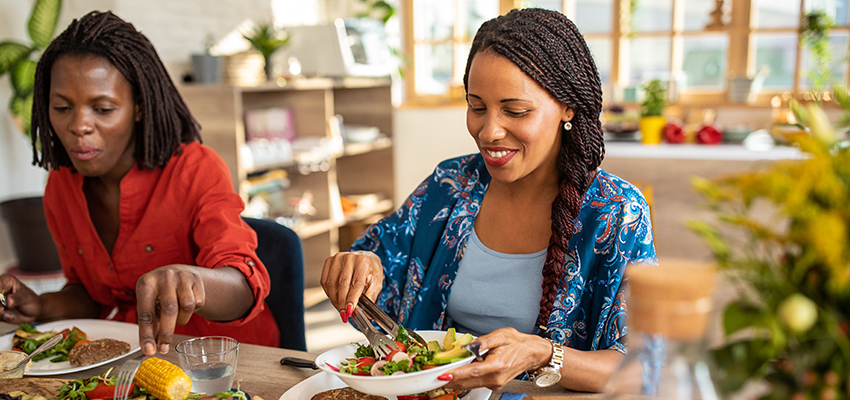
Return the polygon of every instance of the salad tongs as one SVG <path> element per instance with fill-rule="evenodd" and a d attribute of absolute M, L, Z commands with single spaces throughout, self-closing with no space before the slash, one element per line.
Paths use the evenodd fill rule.
<path fill-rule="evenodd" d="M 394 338 L 397 337 L 399 329 L 399 325 L 388 315 L 370 299 L 365 294 L 361 294 L 359 302 L 365 314 L 372 319 L 385 331 Z M 408 335 L 426 349 L 428 348 L 428 343 L 418 334 L 412 330 L 407 330 Z"/>

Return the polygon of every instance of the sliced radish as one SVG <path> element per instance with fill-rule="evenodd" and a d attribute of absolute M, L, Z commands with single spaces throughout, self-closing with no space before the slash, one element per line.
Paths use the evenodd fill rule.
<path fill-rule="evenodd" d="M 388 361 L 380 360 L 371 365 L 370 372 L 371 376 L 382 376 L 385 374 L 379 369 L 383 367 L 387 362 Z"/>
<path fill-rule="evenodd" d="M 411 359 L 406 353 L 400 352 L 393 355 L 391 360 L 389 361 L 399 362 L 405 360 L 407 360 L 410 364 L 412 361 Z"/>
<path fill-rule="evenodd" d="M 397 375 L 406 374 L 404 373 L 406 372 L 398 370 L 400 371 L 396 371 L 391 374 L 392 375 Z"/>

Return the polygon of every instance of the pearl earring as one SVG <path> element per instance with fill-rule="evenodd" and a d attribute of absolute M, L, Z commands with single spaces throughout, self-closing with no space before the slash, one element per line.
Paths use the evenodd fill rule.
<path fill-rule="evenodd" d="M 567 131 L 571 130 L 572 126 L 571 122 L 570 121 L 566 121 L 563 126 L 566 131 Z"/>

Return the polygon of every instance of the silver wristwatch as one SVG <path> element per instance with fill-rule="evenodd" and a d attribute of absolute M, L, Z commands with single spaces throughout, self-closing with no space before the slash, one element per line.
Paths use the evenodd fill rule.
<path fill-rule="evenodd" d="M 551 340 L 549 340 L 553 347 L 553 352 L 552 357 L 547 365 L 530 373 L 531 378 L 536 386 L 541 387 L 546 387 L 551 386 L 559 382 L 561 377 L 560 369 L 562 368 L 564 352 L 562 345 Z"/>

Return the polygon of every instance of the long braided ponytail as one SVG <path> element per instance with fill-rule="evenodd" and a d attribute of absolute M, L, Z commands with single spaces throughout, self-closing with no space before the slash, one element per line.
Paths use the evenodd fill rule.
<path fill-rule="evenodd" d="M 464 87 L 468 89 L 468 75 L 473 58 L 480 52 L 491 52 L 508 58 L 558 100 L 573 109 L 572 129 L 567 131 L 562 128 L 561 146 L 557 161 L 559 173 L 559 191 L 552 205 L 552 232 L 543 269 L 542 295 L 536 326 L 545 326 L 550 316 L 556 296 L 558 283 L 564 276 L 564 264 L 569 241 L 576 229 L 575 224 L 584 196 L 604 156 L 604 147 L 600 115 L 602 108 L 601 82 L 589 48 L 575 25 L 561 13 L 549 10 L 530 8 L 521 10 L 513 10 L 507 14 L 485 22 L 476 33 L 469 55 L 464 76 Z"/>
<path fill-rule="evenodd" d="M 41 56 L 36 69 L 33 103 L 32 124 L 33 164 L 47 169 L 72 166 L 70 159 L 52 127 L 49 118 L 49 98 L 52 68 L 56 60 L 63 55 L 89 55 L 106 58 L 132 86 L 136 104 L 141 107 L 143 118 L 134 128 L 135 151 L 134 156 L 140 168 L 153 169 L 158 166 L 165 166 L 173 153 L 180 151 L 180 143 L 201 141 L 199 125 L 180 96 L 153 46 L 148 39 L 133 26 L 110 12 L 93 11 L 79 19 L 72 21 L 65 31 L 55 38 Z M 37 143 L 41 143 L 41 157 L 40 158 Z"/>

